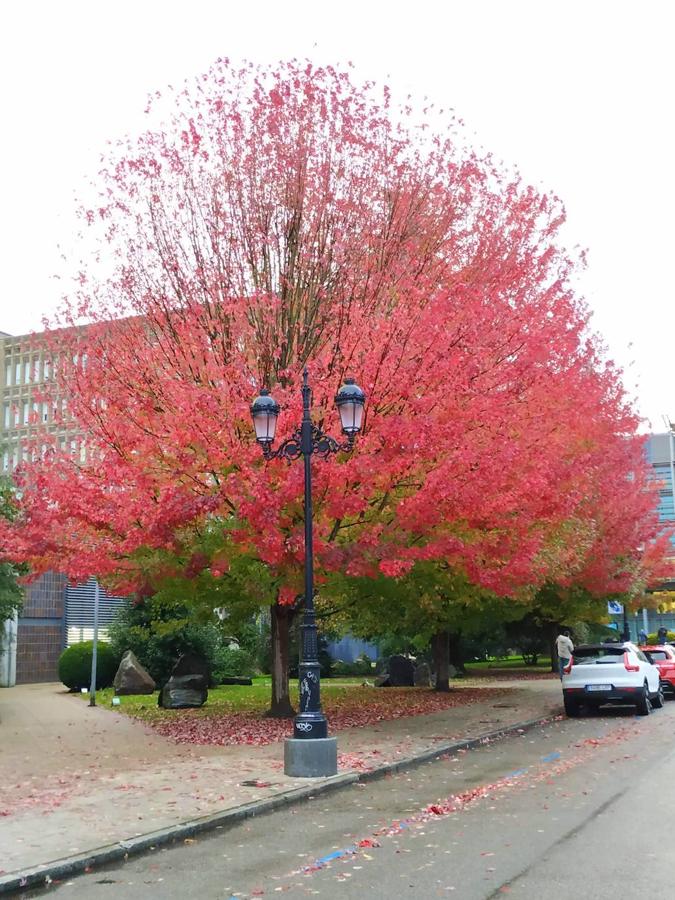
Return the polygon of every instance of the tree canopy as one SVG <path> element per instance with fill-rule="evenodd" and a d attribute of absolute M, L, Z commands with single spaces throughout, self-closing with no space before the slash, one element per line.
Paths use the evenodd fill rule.
<path fill-rule="evenodd" d="M 206 572 L 218 580 L 240 555 L 265 566 L 275 595 L 260 601 L 292 604 L 300 590 L 303 558 L 302 466 L 263 461 L 250 426 L 249 404 L 260 386 L 269 386 L 282 407 L 281 439 L 299 424 L 301 370 L 310 369 L 313 419 L 328 430 L 337 425 L 332 399 L 345 376 L 354 376 L 367 395 L 365 426 L 354 453 L 314 465 L 315 545 L 319 583 L 333 571 L 353 577 L 402 577 L 419 562 L 441 562 L 480 590 L 507 597 L 548 582 L 578 583 L 595 592 L 627 590 L 648 579 L 663 553 L 635 414 L 589 323 L 588 309 L 572 285 L 580 261 L 561 244 L 562 204 L 470 148 L 454 118 L 392 105 L 388 90 L 354 83 L 351 73 L 294 61 L 273 68 L 235 67 L 223 59 L 204 76 L 168 96 L 169 119 L 158 125 L 151 105 L 148 131 L 111 148 L 98 178 L 99 200 L 81 210 L 88 241 L 98 240 L 42 349 L 59 360 L 54 390 L 67 396 L 70 426 L 84 436 L 85 455 L 37 451 L 46 438 L 36 435 L 34 460 L 21 466 L 19 516 L 3 533 L 8 557 L 29 562 L 33 573 L 58 568 L 77 580 L 98 573 L 120 590 L 142 590 L 162 579 Z"/>

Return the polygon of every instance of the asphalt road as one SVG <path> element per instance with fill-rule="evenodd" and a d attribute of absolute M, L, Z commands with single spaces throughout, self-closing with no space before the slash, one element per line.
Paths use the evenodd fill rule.
<path fill-rule="evenodd" d="M 543 728 L 416 768 L 406 773 L 320 797 L 301 806 L 250 820 L 234 828 L 188 842 L 24 896 L 86 900 L 138 898 L 205 898 L 303 897 L 316 895 L 328 898 L 454 897 L 458 900 L 484 900 L 506 896 L 523 900 L 572 895 L 597 900 L 639 897 L 659 884 L 667 897 L 675 863 L 675 701 L 644 719 L 626 710 L 613 710 L 578 720 L 561 720 Z"/>

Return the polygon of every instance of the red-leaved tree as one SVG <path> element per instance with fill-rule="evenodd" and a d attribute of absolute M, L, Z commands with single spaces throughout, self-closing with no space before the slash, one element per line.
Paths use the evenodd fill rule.
<path fill-rule="evenodd" d="M 224 575 L 235 553 L 261 560 L 274 576 L 275 594 L 259 600 L 271 606 L 275 649 L 272 712 L 288 715 L 287 631 L 302 581 L 302 466 L 263 461 L 250 426 L 249 404 L 261 385 L 269 386 L 282 407 L 281 439 L 299 423 L 301 369 L 310 367 L 315 422 L 328 430 L 337 425 L 332 399 L 344 376 L 353 375 L 368 395 L 365 426 L 354 453 L 314 464 L 315 546 L 318 571 L 401 576 L 419 559 L 440 560 L 501 595 L 594 566 L 586 557 L 600 484 L 596 470 L 604 454 L 618 464 L 617 483 L 629 490 L 635 453 L 621 454 L 636 426 L 614 370 L 605 364 L 587 325 L 587 311 L 569 284 L 576 263 L 559 243 L 562 206 L 466 148 L 451 122 L 392 108 L 388 92 L 354 84 L 346 72 L 291 61 L 271 70 L 220 62 L 209 73 L 174 96 L 170 120 L 111 150 L 100 174 L 100 201 L 82 210 L 88 241 L 99 240 L 44 349 L 59 360 L 56 390 L 67 395 L 70 423 L 86 443 L 84 461 L 56 450 L 22 467 L 20 516 L 5 533 L 9 556 L 29 562 L 34 573 L 56 568 L 79 580 L 94 572 L 121 590 L 151 590 L 165 574 L 205 570 Z M 612 555 L 649 543 L 648 513 L 622 532 L 613 520 Z M 222 544 L 187 553 L 205 522 L 222 524 Z"/>

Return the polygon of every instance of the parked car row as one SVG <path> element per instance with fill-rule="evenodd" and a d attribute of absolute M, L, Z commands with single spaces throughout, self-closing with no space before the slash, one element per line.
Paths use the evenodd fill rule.
<path fill-rule="evenodd" d="M 631 642 L 612 642 L 582 645 L 575 648 L 569 664 L 563 671 L 562 684 L 565 713 L 571 717 L 579 716 L 583 707 L 595 708 L 608 704 L 632 704 L 639 715 L 648 715 L 653 708 L 661 708 L 664 704 L 664 695 L 675 697 L 675 649 L 670 644 L 637 646 Z"/>

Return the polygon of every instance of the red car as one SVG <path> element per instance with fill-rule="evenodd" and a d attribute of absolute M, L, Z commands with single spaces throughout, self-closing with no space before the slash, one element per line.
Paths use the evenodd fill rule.
<path fill-rule="evenodd" d="M 675 696 L 675 648 L 668 644 L 662 645 L 646 645 L 639 647 L 659 670 L 660 681 L 663 692 L 671 697 Z"/>

